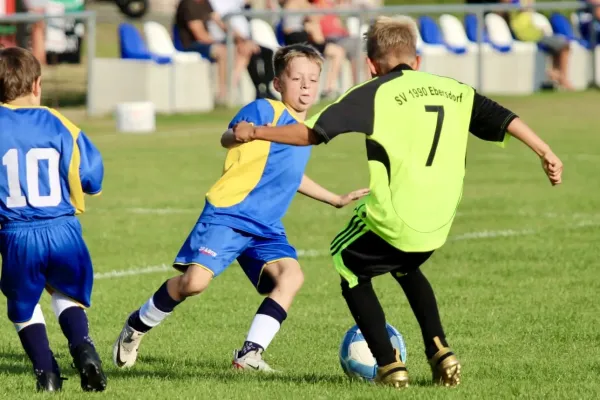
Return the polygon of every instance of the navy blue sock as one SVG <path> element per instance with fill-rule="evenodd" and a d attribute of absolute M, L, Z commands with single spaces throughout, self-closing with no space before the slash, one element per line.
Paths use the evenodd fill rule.
<path fill-rule="evenodd" d="M 162 286 L 156 291 L 152 298 L 152 302 L 157 309 L 165 313 L 171 313 L 177 305 L 184 301 L 177 301 L 172 298 L 167 291 L 167 282 L 164 282 Z M 137 331 L 143 333 L 148 331 L 153 328 L 143 323 L 143 322 L 140 318 L 140 310 L 138 309 L 128 318 L 128 325 Z"/>
<path fill-rule="evenodd" d="M 275 319 L 281 324 L 287 317 L 287 312 L 275 301 L 267 296 L 264 300 L 259 307 L 256 314 L 261 314 L 269 316 Z"/>
<path fill-rule="evenodd" d="M 19 338 L 26 353 L 33 365 L 34 370 L 39 371 L 45 371 L 49 372 L 54 370 L 55 361 L 49 345 L 45 324 L 38 323 L 27 326 L 18 332 Z"/>
<path fill-rule="evenodd" d="M 63 333 L 67 339 L 69 344 L 69 347 L 71 351 L 81 344 L 84 343 L 90 343 L 93 347 L 93 342 L 89 336 L 89 325 L 86 313 L 82 308 L 75 306 L 66 309 L 60 314 L 58 320 Z"/>
<path fill-rule="evenodd" d="M 256 313 L 258 316 L 259 314 L 268 316 L 274 319 L 281 325 L 287 317 L 287 312 L 275 301 L 268 297 L 261 303 Z M 262 351 L 264 349 L 260 344 L 246 340 L 242 348 L 238 353 L 238 357 L 242 357 L 249 352 L 258 350 Z"/>

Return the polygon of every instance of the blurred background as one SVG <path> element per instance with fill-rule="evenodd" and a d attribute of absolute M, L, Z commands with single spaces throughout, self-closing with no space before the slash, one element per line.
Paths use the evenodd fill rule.
<path fill-rule="evenodd" d="M 586 90 L 600 82 L 597 29 L 600 0 L 583 0 L 570 2 L 514 0 L 482 1 L 430 0 L 419 2 L 408 0 L 58 0 L 3 0 L 0 5 L 4 20 L 0 27 L 0 42 L 6 46 L 17 45 L 30 48 L 44 66 L 44 103 L 56 107 L 85 107 L 89 115 L 113 114 L 118 104 L 140 101 L 154 103 L 157 113 L 206 112 L 218 107 L 244 104 L 258 97 L 278 98 L 271 85 L 273 75 L 270 64 L 273 53 L 281 45 L 308 41 L 322 51 L 326 59 L 321 94 L 323 101 L 332 100 L 353 85 L 368 78 L 361 39 L 370 20 L 378 15 L 410 14 L 418 23 L 420 34 L 418 50 L 423 58 L 423 70 L 453 77 L 489 94 L 528 94 L 541 90 Z M 45 21 L 18 23 L 8 21 L 16 12 L 47 17 Z M 205 42 L 217 43 L 222 53 L 209 54 L 197 45 Z M 188 39 L 189 23 L 203 22 L 205 29 L 201 37 L 195 32 Z M 478 46 L 478 27 L 482 22 L 483 44 Z M 514 8 L 491 11 L 493 7 L 503 3 Z M 413 6 L 408 14 L 396 6 Z M 227 49 L 227 33 L 233 37 Z M 76 18 L 82 12 L 88 12 L 84 18 Z M 204 2 L 211 8 L 204 11 Z"/>

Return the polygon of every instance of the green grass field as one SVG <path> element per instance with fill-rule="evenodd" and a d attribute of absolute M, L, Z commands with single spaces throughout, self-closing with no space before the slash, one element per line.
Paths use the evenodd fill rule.
<path fill-rule="evenodd" d="M 338 364 L 338 347 L 343 334 L 353 323 L 340 294 L 339 280 L 326 253 L 330 240 L 347 221 L 352 209 L 336 210 L 298 195 L 284 221 L 291 241 L 305 254 L 300 258 L 307 280 L 283 327 L 266 354 L 267 362 L 285 373 L 274 376 L 251 375 L 230 371 L 231 351 L 242 343 L 254 313 L 261 300 L 238 267 L 233 265 L 200 296 L 186 301 L 168 320 L 144 339 L 138 363 L 131 371 L 117 370 L 111 363 L 111 349 L 126 317 L 146 300 L 174 272 L 168 267 L 203 207 L 204 193 L 220 174 L 225 153 L 217 141 L 233 111 L 220 111 L 213 114 L 160 117 L 157 133 L 149 135 L 115 134 L 112 119 L 78 121 L 103 152 L 106 170 L 103 196 L 88 199 L 88 212 L 81 217 L 85 235 L 94 260 L 97 279 L 89 315 L 93 337 L 105 364 L 110 383 L 105 394 L 83 394 L 46 294 L 42 300 L 52 345 L 67 380 L 60 398 L 172 399 L 384 399 L 599 398 L 600 362 L 598 319 L 600 215 L 598 109 L 600 95 L 593 91 L 578 94 L 552 93 L 523 98 L 498 99 L 523 117 L 548 140 L 565 163 L 564 185 L 553 189 L 546 180 L 536 158 L 515 140 L 504 150 L 473 138 L 469 152 L 465 195 L 449 241 L 423 268 L 435 288 L 449 341 L 463 361 L 463 384 L 455 389 L 432 387 L 418 326 L 400 289 L 388 276 L 374 280 L 389 321 L 405 335 L 412 386 L 402 392 L 347 380 Z M 315 149 L 307 173 L 332 191 L 344 192 L 368 185 L 362 137 L 350 135 Z M 34 398 L 35 381 L 11 323 L 4 317 L 0 323 L 0 399 Z"/>

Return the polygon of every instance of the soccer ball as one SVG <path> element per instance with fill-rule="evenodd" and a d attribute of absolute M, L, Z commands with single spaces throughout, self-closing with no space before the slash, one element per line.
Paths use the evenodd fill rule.
<path fill-rule="evenodd" d="M 376 377 L 378 366 L 359 328 L 355 325 L 347 331 L 343 338 L 339 353 L 340 364 L 345 373 L 351 378 L 356 378 L 371 381 Z M 402 361 L 406 363 L 407 357 L 407 353 L 404 339 L 398 330 L 389 324 L 386 324 L 388 334 L 393 347 L 398 350 Z"/>

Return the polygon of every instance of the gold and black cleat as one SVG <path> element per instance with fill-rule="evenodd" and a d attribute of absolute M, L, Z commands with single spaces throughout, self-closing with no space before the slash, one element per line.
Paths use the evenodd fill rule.
<path fill-rule="evenodd" d="M 409 381 L 409 376 L 405 364 L 401 361 L 397 350 L 395 350 L 396 360 L 395 362 L 384 366 L 378 367 L 377 375 L 374 381 L 378 384 L 390 386 L 398 389 L 408 387 Z"/>
<path fill-rule="evenodd" d="M 434 337 L 434 341 L 439 350 L 437 352 L 429 361 L 432 371 L 433 382 L 447 387 L 454 387 L 460 384 L 461 370 L 461 366 L 459 361 L 449 347 L 444 347 L 438 337 Z"/>

